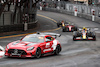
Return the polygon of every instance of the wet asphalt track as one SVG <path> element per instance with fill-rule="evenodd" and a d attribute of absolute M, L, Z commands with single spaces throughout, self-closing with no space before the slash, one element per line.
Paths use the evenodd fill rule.
<path fill-rule="evenodd" d="M 99 31 L 100 31 L 99 29 L 96 34 L 97 34 L 97 41 L 73 41 L 72 38 L 72 32 L 62 32 L 60 28 L 59 30 L 55 31 L 51 31 L 53 32 L 62 34 L 62 36 L 58 38 L 57 38 L 60 42 L 62 46 L 62 51 L 59 55 L 55 56 L 51 56 L 41 57 L 40 59 L 32 58 L 10 58 L 4 57 L 0 59 L 0 67 L 100 67 L 100 35 Z M 57 21 L 62 20 L 66 20 L 70 22 L 73 22 L 80 27 L 82 26 L 93 27 L 98 27 L 100 30 L 100 24 L 93 22 L 92 22 L 88 20 L 72 16 L 61 14 L 51 12 L 39 11 L 38 10 L 38 14 L 46 16 L 51 18 Z M 37 17 L 38 21 L 40 25 L 38 29 L 34 31 L 31 32 L 42 31 L 49 30 L 57 28 L 56 23 L 49 19 L 38 16 Z M 0 45 L 4 47 L 10 42 L 20 39 L 20 37 L 11 37 L 13 38 L 0 39 Z"/>

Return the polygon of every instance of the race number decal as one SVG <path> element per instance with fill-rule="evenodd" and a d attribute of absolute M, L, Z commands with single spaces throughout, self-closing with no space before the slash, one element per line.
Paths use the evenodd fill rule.
<path fill-rule="evenodd" d="M 54 51 L 56 49 L 57 41 L 57 40 L 55 40 L 54 39 L 53 44 L 52 46 Z"/>
<path fill-rule="evenodd" d="M 50 43 L 46 43 L 46 48 L 49 48 L 50 47 Z"/>

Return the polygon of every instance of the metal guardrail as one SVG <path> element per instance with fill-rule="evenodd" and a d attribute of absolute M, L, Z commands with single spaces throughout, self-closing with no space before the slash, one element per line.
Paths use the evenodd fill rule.
<path fill-rule="evenodd" d="M 69 11 L 74 12 L 74 7 L 76 7 L 78 11 L 78 13 L 83 13 L 92 15 L 92 11 L 94 8 L 95 12 L 95 16 L 100 16 L 100 6 L 90 5 L 86 6 L 88 5 L 82 4 L 73 4 L 68 2 L 62 1 L 58 2 L 60 1 L 54 1 L 56 2 L 52 1 L 48 1 L 46 2 L 47 6 L 46 4 L 45 8 L 53 8 L 57 9 L 59 6 L 59 9 L 64 10 L 62 9 Z M 42 5 L 44 5 L 43 3 Z"/>
<path fill-rule="evenodd" d="M 66 10 L 74 12 L 74 7 L 76 7 L 78 11 L 78 13 L 83 13 L 92 15 L 92 10 L 95 10 L 95 16 L 100 16 L 100 7 L 92 6 L 81 5 L 73 4 L 66 4 L 65 8 L 66 6 Z"/>
<path fill-rule="evenodd" d="M 39 7 L 42 7 L 43 10 L 48 11 L 56 12 L 66 14 L 72 15 L 80 17 L 90 20 L 96 22 L 100 23 L 100 7 L 92 5 L 87 5 L 89 6 L 82 4 L 76 4 L 68 3 L 64 1 L 58 1 L 60 2 L 54 1 L 56 2 L 52 1 L 48 2 L 50 1 L 46 2 L 44 5 L 44 3 L 39 5 L 41 6 Z M 50 5 L 55 5 L 56 3 L 56 6 L 52 6 Z M 46 3 L 47 5 L 44 7 L 44 6 Z M 40 9 L 40 10 L 41 10 L 42 9 Z M 77 14 L 78 15 L 76 15 L 76 14 Z"/>
<path fill-rule="evenodd" d="M 50 8 L 44 8 L 45 11 L 55 12 L 58 13 L 56 12 L 61 13 L 70 15 L 74 15 L 74 12 L 72 11 L 70 11 L 62 9 Z M 77 16 L 80 17 L 87 19 L 92 21 L 92 15 L 84 13 L 78 13 Z M 98 23 L 100 23 L 100 17 L 95 16 L 95 20 L 94 21 Z"/>
<path fill-rule="evenodd" d="M 12 24 L 14 25 L 10 25 L 0 26 L 0 33 L 5 32 L 18 31 L 24 31 L 24 24 Z M 36 23 L 28 23 L 28 29 L 32 29 L 36 27 L 37 27 L 37 23 L 38 25 L 37 21 Z"/>

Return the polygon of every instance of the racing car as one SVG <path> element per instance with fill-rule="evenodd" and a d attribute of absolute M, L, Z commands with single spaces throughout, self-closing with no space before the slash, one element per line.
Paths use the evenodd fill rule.
<path fill-rule="evenodd" d="M 77 31 L 77 26 L 73 23 L 67 22 L 67 20 L 64 24 L 64 21 L 59 21 L 59 23 L 57 23 L 57 26 L 60 27 L 61 25 L 62 29 L 62 32 L 70 32 Z"/>
<path fill-rule="evenodd" d="M 55 54 L 53 55 L 58 55 L 61 50 L 61 45 L 57 39 L 56 41 L 56 38 L 62 36 L 60 34 L 52 33 L 39 33 L 35 34 L 31 34 L 27 35 L 20 40 L 12 42 L 7 45 L 5 49 L 5 56 L 12 57 L 33 57 L 40 58 L 41 56 L 45 56 Z"/>
<path fill-rule="evenodd" d="M 61 27 L 65 25 L 64 22 L 65 21 L 60 21 L 57 23 L 57 27 Z"/>
<path fill-rule="evenodd" d="M 96 36 L 95 32 L 92 28 L 88 28 L 84 27 L 83 28 L 79 28 L 78 31 L 74 31 L 73 34 L 73 39 L 74 41 L 79 40 L 94 40 L 95 41 L 96 40 Z"/>
<path fill-rule="evenodd" d="M 1 45 L 0 48 L 0 58 L 2 58 L 3 57 L 5 52 L 3 47 Z"/>
<path fill-rule="evenodd" d="M 62 26 L 62 32 L 70 32 L 77 31 L 77 26 L 75 24 L 68 22 L 70 23 L 66 23 L 66 24 Z"/>

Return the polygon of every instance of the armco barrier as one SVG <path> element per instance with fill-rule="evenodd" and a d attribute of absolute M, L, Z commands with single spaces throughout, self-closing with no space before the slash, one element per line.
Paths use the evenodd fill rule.
<path fill-rule="evenodd" d="M 64 14 L 73 15 L 74 15 L 74 12 L 73 12 L 66 10 L 62 9 L 60 10 L 59 8 L 59 10 L 55 8 L 45 8 L 45 11 L 56 12 Z M 92 15 L 83 13 L 79 13 L 78 11 L 78 17 L 81 17 L 92 21 Z M 94 22 L 100 23 L 100 17 L 95 16 L 95 21 Z"/>
<path fill-rule="evenodd" d="M 13 24 L 15 25 L 10 25 L 0 26 L 0 33 L 5 32 L 18 31 L 23 30 L 23 24 Z"/>
<path fill-rule="evenodd" d="M 95 21 L 99 23 L 100 23 L 100 17 L 96 17 Z"/>
<path fill-rule="evenodd" d="M 0 33 L 5 32 L 18 31 L 24 31 L 24 24 L 12 24 L 14 25 L 10 25 L 0 26 Z M 37 22 L 35 23 L 28 23 L 28 29 L 31 29 L 37 27 Z"/>
<path fill-rule="evenodd" d="M 28 29 L 31 29 L 37 27 L 37 22 L 33 23 L 29 23 L 28 25 Z"/>

